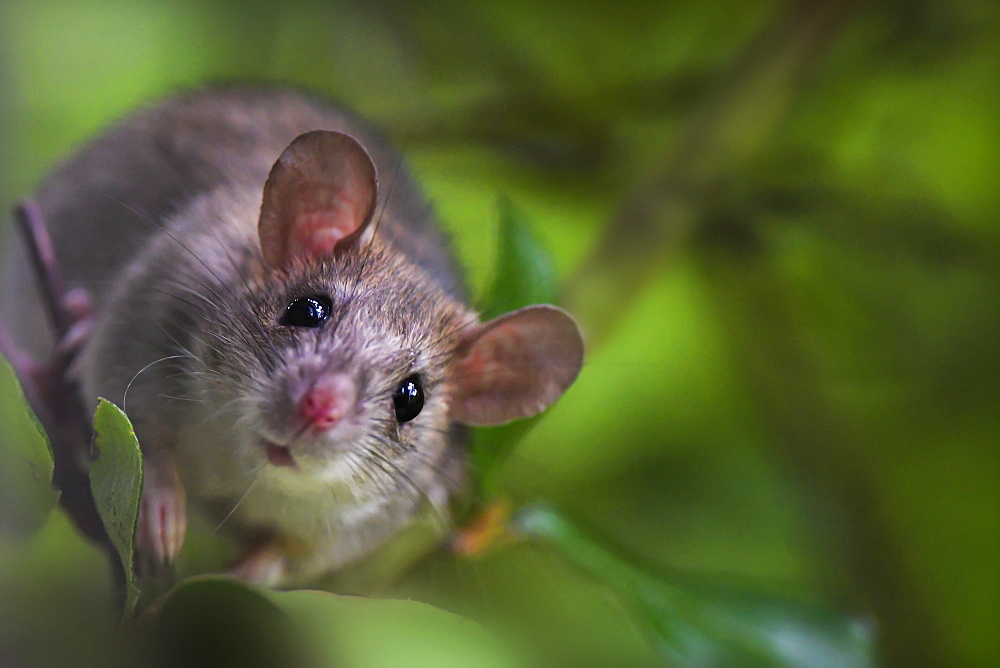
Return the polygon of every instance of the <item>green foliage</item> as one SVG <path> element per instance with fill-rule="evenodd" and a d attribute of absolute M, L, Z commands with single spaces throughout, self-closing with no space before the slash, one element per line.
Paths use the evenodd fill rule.
<path fill-rule="evenodd" d="M 304 666 L 309 650 L 291 619 L 260 591 L 231 578 L 202 576 L 186 580 L 154 604 L 143 621 L 146 628 L 143 638 L 145 651 L 158 658 L 165 665 Z M 337 665 L 334 660 L 312 665 Z"/>
<path fill-rule="evenodd" d="M 499 199 L 499 220 L 497 240 L 497 256 L 492 284 L 480 305 L 480 311 L 484 320 L 533 304 L 556 303 L 557 279 L 551 255 L 542 244 L 526 214 L 506 196 Z M 495 491 L 496 479 L 503 465 L 517 444 L 543 416 L 539 415 L 528 419 L 497 427 L 475 429 L 471 443 L 471 458 L 473 475 L 479 489 L 488 495 Z"/>
<path fill-rule="evenodd" d="M 276 592 L 252 586 L 229 577 L 192 577 L 169 593 L 158 607 L 146 638 L 155 655 L 167 659 L 170 665 L 219 665 L 387 667 L 514 666 L 522 663 L 492 635 L 476 623 L 417 601 L 364 599 L 315 591 Z"/>
<path fill-rule="evenodd" d="M 88 665 L 105 665 L 116 652 L 114 633 L 115 624 L 108 564 L 104 553 L 80 534 L 69 517 L 58 507 L 49 511 L 42 525 L 30 535 L 14 540 L 5 535 L 0 542 L 0 639 L 5 664 L 23 666 Z"/>
<path fill-rule="evenodd" d="M 350 597 L 315 591 L 266 592 L 262 593 L 291 618 L 298 629 L 307 635 L 306 647 L 320 655 L 320 663 L 328 665 L 361 666 L 514 666 L 523 664 L 510 648 L 477 623 L 418 601 Z"/>
<path fill-rule="evenodd" d="M 691 574 L 669 571 L 655 575 L 607 549 L 550 508 L 538 506 L 522 510 L 514 520 L 516 528 L 525 535 L 553 546 L 562 556 L 589 576 L 611 587 L 631 611 L 665 661 L 672 665 L 715 666 L 731 665 L 861 667 L 874 665 L 874 633 L 871 623 L 841 615 L 829 609 L 808 605 L 708 581 L 703 576 L 696 584 Z"/>
<path fill-rule="evenodd" d="M 535 224 L 529 220 L 528 214 L 503 195 L 498 202 L 499 218 L 496 248 L 496 260 L 492 285 L 480 303 L 480 311 L 484 320 L 533 304 L 555 303 L 557 298 L 557 277 L 551 254 L 538 237 Z"/>
<path fill-rule="evenodd" d="M 7 361 L 0 357 L 0 503 L 0 622 L 0 645 L 3 649 L 3 660 L 18 665 L 61 665 L 72 656 L 83 663 L 99 664 L 108 657 L 103 651 L 110 641 L 110 584 L 107 564 L 103 554 L 77 531 L 68 517 L 56 504 L 57 495 L 51 486 L 53 460 L 44 432 L 25 403 L 20 387 Z"/>
<path fill-rule="evenodd" d="M 0 430 L 0 535 L 23 534 L 30 533 L 40 526 L 56 501 L 57 495 L 51 485 L 53 466 L 51 447 L 37 419 L 28 404 L 9 363 L 0 355 L 0 422 L 3 426 Z"/>
<path fill-rule="evenodd" d="M 134 610 L 140 593 L 135 583 L 134 552 L 143 481 L 142 454 L 131 423 L 123 411 L 112 403 L 101 397 L 94 419 L 94 447 L 96 456 L 90 467 L 90 480 L 95 503 L 105 528 L 122 562 L 127 582 L 125 615 L 130 615 Z"/>
<path fill-rule="evenodd" d="M 542 497 L 639 554 L 687 571 L 727 573 L 751 582 L 781 582 L 795 595 L 868 603 L 879 632 L 880 651 L 890 665 L 996 665 L 1000 656 L 998 427 L 1000 286 L 1000 132 L 1000 4 L 986 0 L 887 2 L 638 3 L 625 11 L 606 3 L 322 3 L 294 1 L 240 7 L 205 3 L 53 3 L 0 3 L 0 211 L 31 191 L 54 162 L 126 111 L 159 95 L 214 79 L 285 80 L 339 98 L 382 127 L 403 151 L 455 241 L 476 295 L 492 289 L 493 212 L 498 191 L 511 195 L 545 232 L 567 304 L 589 333 L 603 332 L 574 388 L 509 452 L 502 446 L 480 449 L 487 487 L 520 499 Z M 100 615 L 61 604 L 83 580 L 107 585 L 100 554 L 85 545 L 53 503 L 46 477 L 25 468 L 7 426 L 23 424 L 20 396 L 4 389 L 0 404 L 0 516 L 30 533 L 25 542 L 0 545 L 0 581 L 27 594 L 1 603 L 0 641 L 11 627 L 45 629 L 35 648 L 83 647 L 62 632 Z M 647 649 L 615 602 L 557 561 L 523 547 L 497 552 L 471 564 L 433 558 L 384 593 L 393 597 L 454 587 L 456 600 L 481 603 L 481 583 L 492 584 L 489 605 L 506 595 L 550 644 L 605 649 L 608 663 L 642 664 Z M 802 8 L 839 14 L 802 35 Z M 587 283 L 590 291 L 571 300 L 570 289 Z"/>

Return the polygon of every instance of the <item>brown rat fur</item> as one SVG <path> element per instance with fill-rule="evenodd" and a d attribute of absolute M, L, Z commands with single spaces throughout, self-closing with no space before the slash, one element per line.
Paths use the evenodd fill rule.
<path fill-rule="evenodd" d="M 582 359 L 582 342 L 570 318 L 554 307 L 531 307 L 482 325 L 464 301 L 462 281 L 446 242 L 400 159 L 368 126 L 347 114 L 296 92 L 226 87 L 176 97 L 123 120 L 53 172 L 37 195 L 67 278 L 91 291 L 96 307 L 93 334 L 83 350 L 78 369 L 86 403 L 101 395 L 125 406 L 144 451 L 146 475 L 139 534 L 140 549 L 155 560 L 170 561 L 182 546 L 189 501 L 243 541 L 247 550 L 233 570 L 249 579 L 285 585 L 315 577 L 364 556 L 409 522 L 424 503 L 446 514 L 448 498 L 464 487 L 464 458 L 454 416 L 469 424 L 494 424 L 533 414 L 554 401 L 575 378 Z M 41 355 L 46 344 L 39 317 L 26 317 L 38 297 L 19 277 L 20 286 L 4 295 L 3 312 L 24 346 Z M 315 296 L 330 307 L 319 323 L 301 327 L 288 319 L 288 310 Z M 405 387 L 421 394 L 416 416 L 401 415 L 395 403 Z M 14 276 L 24 276 L 23 258 L 14 262 Z"/>

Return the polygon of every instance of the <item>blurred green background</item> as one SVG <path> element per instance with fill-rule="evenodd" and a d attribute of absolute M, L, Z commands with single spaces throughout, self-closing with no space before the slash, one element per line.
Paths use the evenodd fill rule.
<path fill-rule="evenodd" d="M 62 155 L 138 104 L 186 87 L 219 80 L 288 81 L 328 94 L 377 122 L 402 149 L 453 237 L 476 295 L 488 285 L 494 257 L 498 196 L 505 195 L 524 210 L 555 257 L 565 305 L 579 316 L 591 346 L 580 381 L 526 438 L 502 473 L 500 485 L 515 501 L 548 500 L 631 552 L 657 563 L 716 574 L 875 615 L 884 659 L 895 665 L 983 665 L 1000 661 L 1000 192 L 1000 2 L 980 1 L 565 3 L 219 2 L 50 2 L 0 2 L 0 206 L 8 211 Z M 522 629 L 555 647 L 553 655 L 627 664 L 650 661 L 649 650 L 616 601 L 545 553 L 513 547 L 468 563 L 431 559 L 387 593 L 419 597 L 466 614 L 477 606 L 519 611 Z"/>

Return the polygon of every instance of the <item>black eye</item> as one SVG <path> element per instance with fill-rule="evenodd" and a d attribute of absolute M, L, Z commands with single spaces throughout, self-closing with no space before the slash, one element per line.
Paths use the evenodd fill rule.
<path fill-rule="evenodd" d="M 396 416 L 398 421 L 402 423 L 413 419 L 421 412 L 424 402 L 424 398 L 421 381 L 418 375 L 414 374 L 405 379 L 398 387 L 393 396 Z"/>
<path fill-rule="evenodd" d="M 332 306 L 330 298 L 323 296 L 315 296 L 295 299 L 286 308 L 279 323 L 289 326 L 315 328 L 320 327 L 329 317 Z"/>

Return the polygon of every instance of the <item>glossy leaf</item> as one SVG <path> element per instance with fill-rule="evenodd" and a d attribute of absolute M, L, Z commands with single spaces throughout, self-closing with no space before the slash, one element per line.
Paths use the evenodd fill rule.
<path fill-rule="evenodd" d="M 535 233 L 526 213 L 505 197 L 501 197 L 498 204 L 500 214 L 497 243 L 497 259 L 493 282 L 481 304 L 480 309 L 484 320 L 533 304 L 556 302 L 557 280 L 552 257 Z M 473 474 L 480 488 L 488 493 L 493 487 L 496 474 L 520 439 L 527 433 L 541 416 L 531 418 L 498 427 L 475 429 L 472 446 Z"/>
<path fill-rule="evenodd" d="M 0 463 L 0 534 L 24 535 L 33 532 L 43 523 L 57 500 L 57 494 L 52 485 L 53 460 L 50 444 L 40 424 L 27 402 L 12 368 L 6 359 L 0 357 Z"/>
<path fill-rule="evenodd" d="M 557 292 L 557 279 L 552 257 L 534 231 L 533 226 L 526 213 L 506 197 L 500 197 L 498 206 L 500 214 L 497 241 L 497 259 L 493 281 L 479 307 L 485 320 L 531 304 L 555 302 Z"/>
<path fill-rule="evenodd" d="M 142 454 L 132 426 L 124 412 L 112 403 L 101 398 L 94 420 L 96 458 L 91 465 L 90 476 L 93 496 L 106 530 L 119 555 L 127 577 L 126 614 L 133 612 L 140 593 L 135 583 L 134 558 L 135 540 L 143 482 Z"/>
<path fill-rule="evenodd" d="M 676 571 L 666 571 L 655 574 L 615 554 L 585 534 L 558 513 L 547 507 L 532 507 L 522 511 L 514 520 L 517 528 L 526 535 L 551 546 L 577 568 L 613 589 L 664 659 L 670 664 L 708 666 L 739 665 L 794 666 L 869 666 L 874 664 L 874 638 L 871 624 L 829 609 L 774 597 L 720 583 L 707 582 L 704 578 Z"/>
<path fill-rule="evenodd" d="M 151 635 L 152 649 L 178 666 L 193 661 L 200 664 L 305 666 L 310 665 L 363 666 L 505 666 L 520 665 L 500 643 L 477 623 L 417 601 L 367 599 L 315 591 L 272 592 L 225 577 L 198 577 L 185 582 L 168 595 L 157 614 Z"/>
<path fill-rule="evenodd" d="M 177 586 L 162 599 L 153 603 L 143 617 L 152 619 L 142 650 L 166 665 L 268 665 L 299 666 L 306 665 L 304 647 L 289 616 L 283 612 L 259 590 L 233 578 L 205 576 L 188 579 Z"/>
<path fill-rule="evenodd" d="M 311 646 L 323 653 L 319 658 L 325 665 L 366 666 L 509 666 L 520 664 L 511 651 L 479 624 L 422 602 L 409 600 L 374 599 L 338 595 L 317 591 L 293 591 L 289 592 L 267 592 L 267 597 L 293 618 L 297 628 L 307 633 Z"/>

